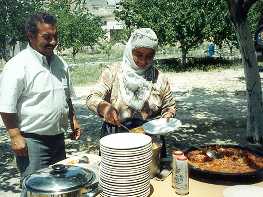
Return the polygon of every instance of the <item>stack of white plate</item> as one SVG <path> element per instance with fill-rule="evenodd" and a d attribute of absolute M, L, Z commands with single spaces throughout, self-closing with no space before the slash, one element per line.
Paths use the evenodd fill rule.
<path fill-rule="evenodd" d="M 100 172 L 99 181 L 103 191 L 101 194 L 104 197 L 147 197 L 150 193 L 150 173 L 149 166 L 151 162 L 152 154 L 152 148 L 151 137 L 140 133 L 116 133 L 103 137 L 100 141 L 101 160 L 100 167 Z"/>

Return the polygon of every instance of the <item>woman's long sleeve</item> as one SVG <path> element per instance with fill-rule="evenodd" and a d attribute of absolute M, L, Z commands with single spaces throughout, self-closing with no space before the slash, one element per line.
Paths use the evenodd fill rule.
<path fill-rule="evenodd" d="M 89 109 L 97 113 L 98 113 L 97 109 L 100 102 L 105 101 L 110 102 L 111 90 L 112 89 L 113 75 L 111 70 L 110 67 L 106 67 L 105 71 L 104 69 L 98 81 L 98 82 L 91 91 L 86 100 L 86 104 Z"/>
<path fill-rule="evenodd" d="M 173 117 L 175 116 L 176 112 L 176 104 L 174 96 L 173 97 L 172 92 L 168 80 L 164 80 L 163 83 L 163 87 L 161 92 L 162 98 L 162 108 L 161 115 L 163 116 L 167 113 L 171 113 Z"/>

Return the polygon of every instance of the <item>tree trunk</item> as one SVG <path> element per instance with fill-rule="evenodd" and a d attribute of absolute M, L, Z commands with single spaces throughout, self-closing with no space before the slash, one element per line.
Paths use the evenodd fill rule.
<path fill-rule="evenodd" d="M 15 49 L 16 45 L 14 45 L 10 46 L 12 47 L 12 55 L 10 56 L 14 57 L 15 53 Z"/>
<path fill-rule="evenodd" d="M 250 7 L 258 0 L 228 0 L 229 10 L 237 35 L 240 47 L 240 50 L 244 66 L 244 70 L 246 82 L 247 94 L 247 104 L 248 108 L 247 127 L 247 138 L 249 142 L 263 144 L 263 112 L 262 93 L 261 84 L 256 58 L 256 54 L 252 35 L 249 29 L 247 22 L 247 17 Z"/>
<path fill-rule="evenodd" d="M 78 49 L 74 47 L 73 48 L 72 54 L 74 63 L 76 63 L 76 54 L 78 53 Z"/>
<path fill-rule="evenodd" d="M 233 45 L 229 46 L 230 55 L 233 56 L 233 46 L 231 46 Z"/>
<path fill-rule="evenodd" d="M 6 63 L 11 57 L 9 53 L 9 49 L 8 51 L 7 49 L 6 41 L 5 40 L 1 40 L 0 48 L 1 52 L 1 56 L 4 60 Z"/>
<path fill-rule="evenodd" d="M 247 104 L 248 108 L 247 121 L 247 138 L 249 142 L 256 143 L 263 143 L 263 108 L 262 97 L 261 82 L 259 73 L 257 65 L 255 49 L 253 43 L 254 43 L 246 19 L 244 21 L 235 25 L 236 30 L 238 39 L 240 46 L 240 50 L 242 58 L 242 61 L 244 65 L 244 70 L 246 82 L 247 94 Z"/>
<path fill-rule="evenodd" d="M 182 60 L 181 61 L 182 65 L 186 65 L 186 60 L 187 50 L 186 49 L 182 47 L 181 50 Z"/>

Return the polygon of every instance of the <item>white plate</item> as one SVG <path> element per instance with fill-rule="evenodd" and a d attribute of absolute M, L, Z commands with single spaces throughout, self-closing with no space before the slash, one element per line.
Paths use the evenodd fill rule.
<path fill-rule="evenodd" d="M 134 155 L 132 154 L 127 154 L 119 155 L 114 153 L 110 153 L 105 151 L 101 151 L 101 155 L 102 159 L 105 158 L 111 158 L 113 160 L 134 160 L 148 157 L 152 157 L 152 153 L 153 154 L 151 149 L 149 150 L 147 150 L 147 152 L 135 154 Z"/>
<path fill-rule="evenodd" d="M 145 172 L 141 174 L 137 175 L 120 176 L 114 174 L 110 175 L 101 171 L 100 170 L 100 175 L 99 173 L 100 178 L 104 179 L 105 180 L 116 182 L 125 183 L 125 181 L 130 183 L 135 182 L 142 182 L 146 180 L 147 179 L 151 180 L 150 179 L 150 174 L 149 172 Z"/>
<path fill-rule="evenodd" d="M 100 139 L 100 143 L 102 146 L 114 149 L 138 149 L 136 148 L 147 146 L 150 142 L 151 144 L 151 137 L 148 136 L 144 134 L 138 133 L 114 133 L 116 134 L 111 134 L 104 137 Z"/>
<path fill-rule="evenodd" d="M 143 151 L 143 150 L 152 148 L 152 143 L 148 143 L 150 144 L 147 144 L 141 147 L 129 149 L 117 149 L 106 147 L 101 144 L 100 143 L 100 148 L 111 152 L 115 151 L 113 152 L 123 153 L 130 152 L 128 153 L 133 153 L 139 151 Z"/>
<path fill-rule="evenodd" d="M 112 154 L 116 156 L 117 155 L 122 156 L 126 156 L 127 154 L 131 156 L 135 156 L 141 154 L 143 154 L 152 150 L 152 146 L 151 144 L 146 146 L 145 146 L 142 148 L 126 150 L 125 151 L 123 150 L 118 149 L 117 151 L 117 149 L 113 149 L 105 148 L 104 146 L 100 145 L 100 151 L 102 152 L 106 152 L 106 154 L 109 153 L 107 154 Z"/>
<path fill-rule="evenodd" d="M 100 178 L 99 182 L 102 188 L 105 188 L 111 190 L 124 190 L 131 192 L 131 191 L 135 192 L 139 190 L 142 190 L 149 187 L 150 185 L 150 177 L 149 179 L 145 179 L 143 182 L 131 183 L 125 182 L 127 183 L 115 183 L 112 181 L 107 181 Z"/>
<path fill-rule="evenodd" d="M 166 118 L 162 118 L 158 119 L 155 119 L 150 121 L 146 123 L 142 126 L 145 132 L 145 133 L 153 135 L 157 135 L 166 134 L 173 131 L 177 130 L 182 124 L 181 121 L 175 118 L 170 118 L 168 122 Z"/>
<path fill-rule="evenodd" d="M 149 165 L 135 166 L 137 167 L 128 168 L 118 167 L 104 166 L 102 163 L 100 167 L 100 172 L 105 173 L 110 175 L 113 174 L 117 176 L 124 176 L 135 175 L 147 172 L 148 170 L 149 172 Z"/>
<path fill-rule="evenodd" d="M 100 177 L 99 184 L 104 188 L 119 190 L 126 188 L 127 189 L 133 190 L 138 189 L 136 190 L 142 189 L 150 185 L 150 176 L 148 176 L 148 177 L 134 181 L 126 180 L 128 181 L 122 180 L 123 181 L 118 180 L 110 179 L 102 177 Z"/>
<path fill-rule="evenodd" d="M 102 155 L 101 158 L 102 156 L 102 161 L 107 161 L 110 160 L 110 162 L 124 163 L 125 162 L 140 162 L 140 163 L 144 160 L 148 160 L 152 158 L 152 152 L 148 152 L 148 153 L 137 156 L 129 157 L 119 157 L 111 155 L 108 155 L 104 153 L 100 154 Z M 103 162 L 105 163 L 107 162 Z"/>
<path fill-rule="evenodd" d="M 120 167 L 118 168 L 123 167 L 127 167 L 131 169 L 138 166 L 142 166 L 140 167 L 147 165 L 149 166 L 152 161 L 151 159 L 147 159 L 149 160 L 138 161 L 130 162 L 132 161 L 126 162 L 117 162 L 109 160 L 105 160 L 100 163 L 102 163 L 108 166 L 111 166 L 113 168 Z"/>
<path fill-rule="evenodd" d="M 112 192 L 108 192 L 107 190 L 102 192 L 100 195 L 103 197 L 128 197 L 126 196 L 133 197 L 148 197 L 150 194 L 150 188 L 146 188 L 146 190 L 141 192 L 131 192 L 127 191 L 126 193 L 120 194 L 116 194 Z"/>
<path fill-rule="evenodd" d="M 135 167 L 142 166 L 140 167 L 146 166 L 150 166 L 151 161 L 152 163 L 151 157 L 150 159 L 142 161 L 143 162 L 124 162 L 120 163 L 119 161 L 119 163 L 112 161 L 108 160 L 104 161 L 102 161 L 102 163 L 108 166 L 112 166 L 110 167 L 115 168 L 118 167 L 116 168 L 126 167 L 132 169 Z"/>
<path fill-rule="evenodd" d="M 261 187 L 256 186 L 252 185 L 234 185 L 236 186 L 231 186 L 224 189 L 223 193 L 224 197 L 262 197 L 263 195 L 263 188 Z"/>

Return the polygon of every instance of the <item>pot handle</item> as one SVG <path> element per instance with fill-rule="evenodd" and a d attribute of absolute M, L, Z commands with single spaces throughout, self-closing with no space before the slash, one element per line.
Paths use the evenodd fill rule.
<path fill-rule="evenodd" d="M 65 165 L 63 164 L 56 164 L 52 166 L 52 171 L 50 173 L 55 175 L 59 175 L 63 173 L 67 170 Z"/>
<path fill-rule="evenodd" d="M 98 184 L 97 187 L 92 188 L 92 190 L 86 193 L 82 194 L 83 196 L 84 197 L 95 197 L 102 192 L 102 189 Z"/>

